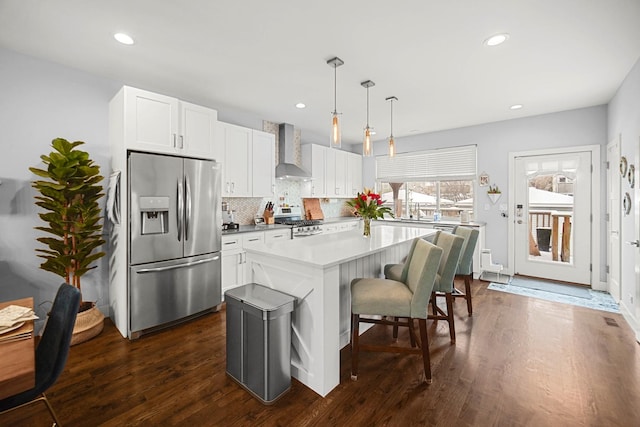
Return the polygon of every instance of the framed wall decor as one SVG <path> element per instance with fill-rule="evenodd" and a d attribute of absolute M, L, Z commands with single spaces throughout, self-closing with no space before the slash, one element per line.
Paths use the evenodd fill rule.
<path fill-rule="evenodd" d="M 628 163 L 626 158 L 625 156 L 621 156 L 619 167 L 621 175 L 624 178 L 626 176 L 628 167 Z"/>
<path fill-rule="evenodd" d="M 630 192 L 625 192 L 625 194 L 623 200 L 623 211 L 625 216 L 630 214 L 632 206 L 631 197 L 629 193 Z"/>
<path fill-rule="evenodd" d="M 483 173 L 479 175 L 479 186 L 483 187 L 489 185 L 489 176 L 487 173 L 483 172 Z"/>

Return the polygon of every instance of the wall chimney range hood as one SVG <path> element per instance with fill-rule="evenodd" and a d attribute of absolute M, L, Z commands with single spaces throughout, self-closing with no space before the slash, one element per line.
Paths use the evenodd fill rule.
<path fill-rule="evenodd" d="M 311 180 L 311 174 L 295 164 L 294 135 L 294 128 L 292 124 L 281 123 L 279 126 L 279 139 L 278 143 L 279 151 L 279 161 L 275 171 L 276 178 L 280 179 L 305 180 Z"/>

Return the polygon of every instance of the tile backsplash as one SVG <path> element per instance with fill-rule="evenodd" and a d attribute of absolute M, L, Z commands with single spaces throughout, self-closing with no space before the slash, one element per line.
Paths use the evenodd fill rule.
<path fill-rule="evenodd" d="M 264 208 L 268 202 L 272 202 L 277 206 L 285 204 L 292 206 L 302 206 L 303 204 L 301 193 L 301 183 L 297 181 L 283 180 L 276 180 L 276 192 L 277 196 L 274 198 L 223 198 L 228 204 L 229 208 L 234 211 L 234 218 L 235 222 L 244 225 L 253 223 L 255 215 L 262 215 Z M 344 216 L 351 216 L 351 211 L 349 207 L 344 204 L 347 199 L 320 199 L 320 204 L 325 218 L 332 218 Z"/>

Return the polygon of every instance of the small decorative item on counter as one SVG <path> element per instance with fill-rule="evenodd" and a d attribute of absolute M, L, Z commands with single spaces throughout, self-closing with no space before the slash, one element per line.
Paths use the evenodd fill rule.
<path fill-rule="evenodd" d="M 265 208 L 263 215 L 264 221 L 267 225 L 274 224 L 275 220 L 273 211 L 274 205 L 272 202 L 268 202 Z"/>
<path fill-rule="evenodd" d="M 354 209 L 355 214 L 362 217 L 364 222 L 364 236 L 369 238 L 371 231 L 371 225 L 370 221 L 373 219 L 383 218 L 385 214 L 387 214 L 392 217 L 394 216 L 390 207 L 384 205 L 385 201 L 381 199 L 381 196 L 370 189 L 365 188 L 363 192 L 358 194 L 356 198 L 347 201 L 346 205 Z"/>

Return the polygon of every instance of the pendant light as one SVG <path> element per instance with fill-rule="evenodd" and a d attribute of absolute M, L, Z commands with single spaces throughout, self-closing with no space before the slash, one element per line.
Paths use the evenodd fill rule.
<path fill-rule="evenodd" d="M 331 133 L 330 142 L 330 146 L 336 148 L 340 148 L 341 144 L 341 133 L 339 117 L 338 117 L 340 113 L 337 112 L 337 67 L 341 66 L 345 63 L 340 58 L 335 57 L 327 61 L 327 64 L 334 68 L 334 111 L 332 112 Z"/>
<path fill-rule="evenodd" d="M 385 99 L 386 101 L 390 101 L 390 136 L 388 140 L 388 152 L 389 157 L 394 157 L 396 153 L 395 143 L 393 135 L 393 102 L 398 100 L 396 96 L 392 96 Z"/>
<path fill-rule="evenodd" d="M 371 133 L 372 129 L 369 125 L 369 88 L 376 85 L 373 81 L 369 80 L 360 83 L 361 85 L 367 89 L 367 103 L 366 107 L 367 115 L 366 126 L 364 130 L 363 149 L 363 156 L 372 156 L 372 151 Z"/>

